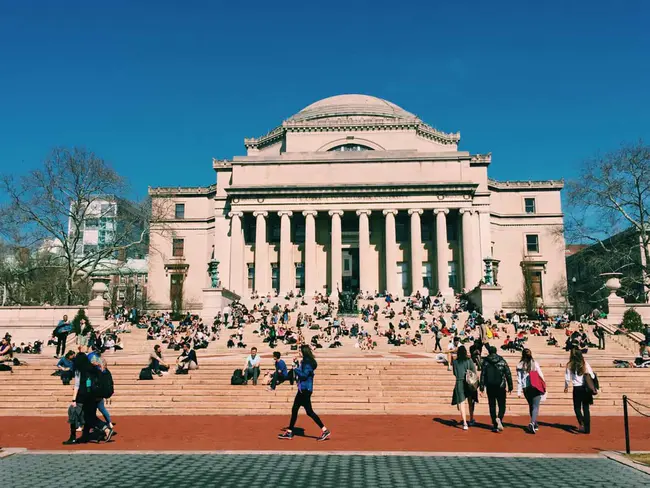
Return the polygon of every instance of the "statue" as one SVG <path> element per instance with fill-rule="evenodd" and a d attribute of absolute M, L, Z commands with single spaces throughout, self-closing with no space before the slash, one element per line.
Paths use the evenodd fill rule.
<path fill-rule="evenodd" d="M 337 289 L 338 293 L 338 313 L 342 315 L 356 315 L 358 312 L 358 298 L 356 293 L 348 291 L 343 292 Z"/>
<path fill-rule="evenodd" d="M 219 263 L 215 258 L 214 245 L 212 249 L 211 259 L 208 264 L 208 273 L 210 277 L 211 281 L 211 288 L 217 288 L 219 285 L 218 269 Z"/>

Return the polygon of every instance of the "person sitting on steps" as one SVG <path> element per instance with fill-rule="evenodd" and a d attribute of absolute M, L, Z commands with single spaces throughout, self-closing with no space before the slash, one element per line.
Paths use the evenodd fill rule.
<path fill-rule="evenodd" d="M 277 385 L 289 379 L 291 385 L 293 385 L 293 371 L 288 371 L 285 361 L 281 359 L 281 353 L 278 351 L 274 351 L 273 356 L 275 364 L 275 370 L 272 375 L 271 382 L 269 387 L 269 391 L 274 391 Z"/>
<path fill-rule="evenodd" d="M 177 362 L 177 367 L 176 374 L 188 374 L 189 370 L 194 370 L 198 369 L 198 361 L 195 350 L 191 349 L 190 344 L 186 342 L 183 345 L 183 353 L 178 357 Z"/>
<path fill-rule="evenodd" d="M 253 381 L 253 385 L 257 385 L 257 381 L 260 374 L 260 363 L 261 359 L 257 352 L 257 348 L 252 346 L 251 350 L 250 355 L 247 357 L 245 367 L 243 368 L 245 384 L 247 384 L 250 377 L 252 377 Z"/>

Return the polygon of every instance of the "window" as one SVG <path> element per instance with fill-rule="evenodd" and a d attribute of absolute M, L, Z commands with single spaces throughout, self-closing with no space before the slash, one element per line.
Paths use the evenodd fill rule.
<path fill-rule="evenodd" d="M 119 278 L 119 283 L 121 284 L 125 284 L 126 282 L 126 277 L 124 275 L 120 275 Z"/>
<path fill-rule="evenodd" d="M 279 268 L 278 263 L 272 263 L 271 266 L 271 277 L 272 281 L 271 285 L 273 290 L 279 291 Z"/>
<path fill-rule="evenodd" d="M 183 257 L 184 255 L 184 239 L 175 238 L 174 240 L 173 238 L 173 246 L 172 253 L 173 257 Z"/>
<path fill-rule="evenodd" d="M 409 238 L 409 233 L 410 227 L 406 223 L 402 222 L 396 222 L 396 240 L 398 243 L 403 242 L 408 242 Z"/>
<path fill-rule="evenodd" d="M 176 205 L 175 203 L 175 218 L 178 219 L 184 219 L 185 215 L 185 204 L 181 203 L 177 203 Z"/>
<path fill-rule="evenodd" d="M 457 241 L 458 239 L 458 227 L 456 222 L 455 221 L 451 221 L 448 219 L 446 224 L 447 230 L 447 237 L 448 241 Z"/>
<path fill-rule="evenodd" d="M 531 271 L 531 282 L 532 288 L 535 298 L 542 298 L 542 272 L 538 271 Z"/>
<path fill-rule="evenodd" d="M 95 218 L 89 218 L 85 220 L 85 229 L 95 229 L 99 227 L 99 219 Z"/>
<path fill-rule="evenodd" d="M 453 261 L 449 261 L 448 264 L 449 287 L 455 290 L 458 288 L 457 283 L 458 283 L 457 272 L 457 267 L 455 262 Z"/>
<path fill-rule="evenodd" d="M 527 253 L 539 253 L 539 244 L 538 235 L 526 235 L 526 247 Z"/>
<path fill-rule="evenodd" d="M 269 218 L 267 222 L 267 242 L 270 244 L 276 244 L 280 243 L 281 237 L 281 224 L 279 219 Z"/>
<path fill-rule="evenodd" d="M 423 286 L 429 290 L 429 291 L 433 291 L 432 278 L 432 267 L 431 263 L 423 263 L 422 268 Z"/>
<path fill-rule="evenodd" d="M 243 221 L 243 227 L 245 244 L 250 245 L 255 243 L 256 235 L 256 220 L 251 214 L 248 218 L 245 214 L 242 219 Z"/>
<path fill-rule="evenodd" d="M 296 263 L 295 273 L 296 279 L 295 287 L 300 290 L 304 290 L 305 284 L 305 282 L 304 267 L 302 263 Z"/>
<path fill-rule="evenodd" d="M 525 213 L 535 213 L 536 211 L 536 205 L 535 198 L 526 198 L 524 199 L 525 209 Z"/>
<path fill-rule="evenodd" d="M 408 294 L 409 285 L 410 281 L 409 264 L 408 262 L 398 262 L 397 265 L 399 277 L 398 277 L 400 281 L 402 292 L 405 296 Z"/>
<path fill-rule="evenodd" d="M 247 273 L 248 288 L 250 291 L 254 291 L 255 269 L 253 264 L 248 264 Z"/>
<path fill-rule="evenodd" d="M 293 233 L 292 240 L 293 243 L 305 243 L 305 233 L 306 229 L 304 220 L 296 219 L 292 228 Z"/>
<path fill-rule="evenodd" d="M 374 149 L 367 146 L 359 144 L 344 144 L 332 148 L 327 151 L 333 152 L 334 151 L 339 152 L 362 151 L 369 151 Z"/>

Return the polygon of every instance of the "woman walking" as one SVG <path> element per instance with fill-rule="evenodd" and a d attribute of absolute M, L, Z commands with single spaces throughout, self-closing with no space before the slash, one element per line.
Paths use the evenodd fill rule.
<path fill-rule="evenodd" d="M 595 376 L 591 367 L 584 359 L 582 352 L 577 349 L 572 349 L 570 353 L 570 359 L 567 365 L 565 373 L 565 387 L 564 392 L 567 393 L 570 383 L 573 387 L 573 402 L 574 410 L 579 426 L 579 432 L 589 434 L 590 432 L 590 405 L 593 404 L 593 395 L 597 392 L 594 384 Z"/>
<path fill-rule="evenodd" d="M 324 441 L 330 438 L 330 431 L 326 428 L 317 414 L 313 411 L 311 403 L 311 397 L 313 390 L 313 382 L 314 372 L 317 367 L 317 363 L 312 351 L 308 345 L 303 345 L 299 348 L 302 359 L 299 364 L 297 359 L 294 359 L 294 376 L 298 384 L 298 390 L 294 400 L 289 428 L 283 433 L 278 435 L 278 439 L 292 439 L 294 435 L 293 432 L 300 407 L 304 407 L 307 414 L 321 429 L 322 432 L 317 441 Z"/>
<path fill-rule="evenodd" d="M 521 359 L 517 366 L 518 388 L 517 394 L 519 398 L 523 394 L 529 404 L 530 422 L 528 426 L 528 430 L 531 434 L 535 434 L 539 428 L 537 421 L 539 413 L 540 403 L 546 399 L 546 389 L 544 381 L 544 377 L 539 363 L 534 360 L 530 349 L 527 348 L 522 351 Z"/>
<path fill-rule="evenodd" d="M 468 425 L 474 425 L 475 424 L 474 415 L 474 411 L 475 405 L 478 401 L 478 376 L 476 376 L 476 367 L 474 363 L 468 356 L 466 346 L 460 346 L 457 351 L 456 356 L 452 363 L 453 371 L 456 381 L 452 397 L 452 405 L 457 405 L 461 413 L 463 425 L 463 430 L 468 430 Z M 466 382 L 467 371 L 473 371 L 477 381 L 473 385 Z M 468 424 L 467 419 L 467 413 L 466 409 L 468 403 L 469 409 L 470 419 Z"/>

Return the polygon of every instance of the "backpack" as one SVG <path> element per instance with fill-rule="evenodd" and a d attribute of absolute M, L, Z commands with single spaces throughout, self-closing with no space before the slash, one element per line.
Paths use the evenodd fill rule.
<path fill-rule="evenodd" d="M 144 367 L 140 372 L 139 376 L 139 380 L 153 380 L 153 376 L 152 371 L 150 367 Z"/>
<path fill-rule="evenodd" d="M 479 383 L 479 378 L 476 372 L 471 370 L 472 369 L 468 369 L 466 372 L 465 377 L 465 383 L 468 388 L 474 391 L 477 390 Z"/>
<path fill-rule="evenodd" d="M 497 364 L 490 362 L 486 361 L 484 362 L 485 378 L 485 385 L 488 387 L 502 387 L 504 382 L 504 377 L 503 373 Z"/>
<path fill-rule="evenodd" d="M 243 385 L 245 382 L 242 369 L 235 369 L 231 378 L 231 385 Z"/>
<path fill-rule="evenodd" d="M 91 381 L 91 387 L 90 387 L 92 394 L 97 398 L 109 399 L 113 395 L 114 391 L 114 385 L 112 375 L 108 369 L 103 372 L 98 372 L 97 374 L 89 376 L 89 378 Z"/>

